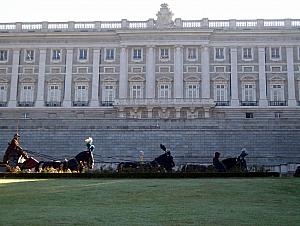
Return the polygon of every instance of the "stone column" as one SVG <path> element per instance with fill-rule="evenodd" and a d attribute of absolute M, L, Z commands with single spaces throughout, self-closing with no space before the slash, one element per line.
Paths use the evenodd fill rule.
<path fill-rule="evenodd" d="M 260 93 L 259 106 L 264 107 L 268 106 L 266 91 L 266 81 L 265 64 L 265 48 L 263 47 L 259 47 L 258 50 L 259 71 L 259 91 Z"/>
<path fill-rule="evenodd" d="M 99 105 L 99 71 L 100 53 L 100 49 L 94 49 L 93 52 L 93 65 L 92 90 L 91 104 L 89 105 L 92 107 L 98 107 Z"/>
<path fill-rule="evenodd" d="M 183 55 L 182 46 L 175 46 L 174 72 L 174 98 L 181 99 L 183 98 Z"/>
<path fill-rule="evenodd" d="M 210 82 L 209 63 L 209 47 L 207 46 L 203 46 L 201 53 L 201 75 L 202 73 L 201 80 L 201 95 L 202 99 L 209 99 L 210 97 Z"/>
<path fill-rule="evenodd" d="M 46 56 L 46 49 L 40 49 L 39 52 L 39 64 L 38 81 L 37 94 L 37 98 L 35 106 L 38 107 L 43 107 L 45 102 L 44 97 L 45 76 L 45 72 Z"/>
<path fill-rule="evenodd" d="M 152 46 L 148 46 L 146 52 L 146 98 L 155 98 L 155 62 L 154 51 L 154 47 Z"/>
<path fill-rule="evenodd" d="M 120 56 L 120 69 L 119 86 L 119 98 L 124 99 L 128 98 L 127 97 L 128 85 L 128 62 L 127 51 L 126 47 L 121 47 Z"/>
<path fill-rule="evenodd" d="M 238 82 L 237 65 L 237 47 L 236 49 L 235 47 L 230 49 L 231 59 L 231 106 L 235 106 L 233 107 L 239 106 L 238 89 Z"/>
<path fill-rule="evenodd" d="M 20 50 L 18 49 L 14 49 L 13 52 L 12 70 L 12 72 L 10 84 L 10 98 L 8 103 L 8 107 L 15 107 L 17 106 L 17 102 L 18 84 L 18 76 L 19 62 Z"/>
<path fill-rule="evenodd" d="M 71 95 L 72 87 L 72 69 L 73 53 L 73 49 L 67 49 L 66 64 L 66 68 L 65 83 L 64 98 L 63 103 L 63 107 L 71 107 L 72 105 Z"/>
<path fill-rule="evenodd" d="M 288 47 L 286 48 L 287 56 L 287 68 L 288 86 L 288 106 L 294 107 L 298 105 L 297 104 L 295 94 L 295 82 L 294 67 L 293 50 L 293 48 L 292 47 Z"/>

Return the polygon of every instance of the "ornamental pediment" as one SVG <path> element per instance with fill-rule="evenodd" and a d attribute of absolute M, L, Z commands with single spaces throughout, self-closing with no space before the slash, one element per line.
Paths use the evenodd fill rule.
<path fill-rule="evenodd" d="M 106 77 L 105 77 L 100 81 L 105 82 L 117 82 L 117 79 L 113 78 L 115 77 L 108 76 Z"/>
<path fill-rule="evenodd" d="M 20 78 L 20 82 L 23 83 L 34 83 L 35 82 L 35 78 L 26 76 L 23 76 Z"/>
<path fill-rule="evenodd" d="M 257 76 L 253 75 L 245 75 L 241 76 L 240 80 L 243 81 L 253 81 L 258 79 Z"/>
<path fill-rule="evenodd" d="M 141 76 L 131 76 L 129 79 L 130 82 L 143 82 L 146 80 Z"/>
<path fill-rule="evenodd" d="M 79 76 L 74 78 L 74 82 L 89 82 L 90 81 L 87 77 Z"/>
<path fill-rule="evenodd" d="M 4 78 L 0 78 L 0 83 L 4 84 L 2 83 L 8 83 L 9 81 L 8 80 Z"/>
<path fill-rule="evenodd" d="M 270 77 L 269 80 L 271 82 L 283 82 L 287 79 L 285 77 L 278 75 L 274 75 Z"/>
<path fill-rule="evenodd" d="M 48 78 L 46 81 L 49 83 L 62 83 L 63 81 L 63 79 L 59 77 L 55 76 L 55 77 Z"/>
<path fill-rule="evenodd" d="M 227 76 L 223 75 L 218 75 L 213 78 L 211 79 L 216 82 L 223 81 L 227 81 L 225 82 L 229 81 L 229 78 Z"/>
<path fill-rule="evenodd" d="M 164 77 L 166 76 L 158 78 L 157 77 L 157 82 L 172 82 L 172 79 L 168 77 Z"/>
<path fill-rule="evenodd" d="M 188 76 L 184 78 L 184 81 L 187 82 L 199 82 L 201 79 L 197 76 Z"/>

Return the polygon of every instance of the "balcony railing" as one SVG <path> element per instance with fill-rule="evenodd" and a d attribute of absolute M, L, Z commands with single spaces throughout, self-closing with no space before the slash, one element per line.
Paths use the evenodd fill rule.
<path fill-rule="evenodd" d="M 258 106 L 258 101 L 241 101 L 240 104 L 242 106 Z"/>
<path fill-rule="evenodd" d="M 101 101 L 100 104 L 102 106 L 114 106 L 114 101 Z"/>
<path fill-rule="evenodd" d="M 89 102 L 87 101 L 73 101 L 73 106 L 79 107 L 88 106 L 89 104 Z"/>
<path fill-rule="evenodd" d="M 51 102 L 47 102 L 44 104 L 48 107 L 61 107 L 61 102 L 49 101 Z"/>
<path fill-rule="evenodd" d="M 7 107 L 7 102 L 0 101 L 0 107 Z"/>
<path fill-rule="evenodd" d="M 129 21 L 125 19 L 119 21 L 101 21 L 75 22 L 71 21 L 67 22 L 34 22 L 0 23 L 0 32 L 72 32 L 76 31 L 81 32 L 95 32 L 111 30 L 122 30 L 126 29 L 135 30 L 156 29 L 160 28 L 156 20 L 152 19 L 145 21 Z M 300 19 L 273 19 L 241 20 L 232 19 L 230 20 L 209 20 L 206 18 L 199 20 L 182 20 L 180 17 L 174 20 L 174 26 L 171 25 L 172 28 L 195 29 L 205 29 L 244 30 L 267 29 L 265 30 L 276 29 L 299 29 L 300 25 Z"/>
<path fill-rule="evenodd" d="M 114 105 L 117 106 L 167 106 L 189 106 L 187 107 L 196 106 L 194 107 L 201 106 L 213 106 L 215 105 L 212 99 L 191 99 L 185 98 L 187 99 L 181 98 L 170 98 L 166 99 L 160 98 L 147 98 L 143 99 L 141 98 L 139 99 L 116 99 Z"/>
<path fill-rule="evenodd" d="M 228 101 L 215 101 L 215 105 L 218 106 L 229 106 L 230 104 L 230 102 Z"/>
<path fill-rule="evenodd" d="M 21 102 L 22 101 L 18 102 L 18 106 L 21 107 L 33 107 L 34 106 L 34 102 L 29 102 L 25 101 Z"/>
<path fill-rule="evenodd" d="M 287 106 L 287 101 L 269 101 L 269 106 Z"/>

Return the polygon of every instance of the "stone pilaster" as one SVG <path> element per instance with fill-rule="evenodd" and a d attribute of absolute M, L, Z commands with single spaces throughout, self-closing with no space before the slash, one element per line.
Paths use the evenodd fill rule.
<path fill-rule="evenodd" d="M 231 107 L 232 105 L 234 107 L 239 106 L 238 89 L 238 82 L 237 65 L 237 48 L 232 48 L 230 49 L 231 59 Z"/>
<path fill-rule="evenodd" d="M 66 64 L 66 68 L 65 83 L 64 98 L 63 103 L 63 107 L 71 107 L 72 105 L 71 95 L 72 85 L 72 75 L 73 53 L 73 49 L 67 49 Z"/>
<path fill-rule="evenodd" d="M 202 99 L 209 99 L 210 97 L 210 82 L 209 63 L 209 47 L 204 45 L 201 51 L 201 92 L 202 90 L 201 95 Z"/>
<path fill-rule="evenodd" d="M 259 106 L 264 107 L 268 106 L 266 91 L 266 80 L 265 63 L 265 48 L 263 47 L 259 47 L 258 50 L 259 71 L 259 92 L 260 92 Z"/>
<path fill-rule="evenodd" d="M 99 105 L 99 71 L 100 53 L 100 49 L 94 49 L 93 52 L 93 67 L 92 84 L 92 93 L 91 102 L 90 106 L 93 107 L 98 107 Z"/>
<path fill-rule="evenodd" d="M 45 73 L 46 55 L 46 49 L 40 49 L 39 52 L 39 64 L 38 81 L 37 94 L 37 98 L 35 106 L 38 107 L 43 107 L 45 102 L 44 97 L 45 77 Z"/>
<path fill-rule="evenodd" d="M 127 51 L 126 47 L 121 47 L 120 54 L 120 69 L 119 86 L 119 98 L 123 99 L 126 98 L 127 98 L 128 88 L 128 62 Z"/>
<path fill-rule="evenodd" d="M 288 47 L 286 48 L 287 58 L 287 69 L 288 87 L 288 106 L 295 107 L 297 104 L 295 94 L 295 82 L 294 65 L 293 53 L 293 49 L 292 47 Z"/>
<path fill-rule="evenodd" d="M 154 51 L 154 47 L 152 46 L 148 46 L 146 52 L 146 98 L 155 98 L 155 68 Z"/>
<path fill-rule="evenodd" d="M 19 61 L 20 55 L 20 50 L 18 49 L 14 49 L 13 52 L 12 70 L 12 74 L 10 84 L 10 98 L 8 103 L 8 107 L 15 107 L 17 106 L 17 102 L 18 78 Z"/>
<path fill-rule="evenodd" d="M 182 46 L 175 46 L 175 50 L 174 71 L 174 98 L 178 98 L 179 99 L 183 98 L 183 53 Z"/>

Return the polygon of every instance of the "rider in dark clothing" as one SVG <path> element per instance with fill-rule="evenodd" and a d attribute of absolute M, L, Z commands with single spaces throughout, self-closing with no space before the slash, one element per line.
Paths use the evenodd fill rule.
<path fill-rule="evenodd" d="M 27 153 L 23 150 L 19 143 L 19 140 L 20 136 L 18 133 L 14 135 L 14 137 L 9 144 L 3 158 L 3 162 L 11 166 L 11 167 L 15 167 L 17 166 L 19 157 L 21 156 L 27 159 L 28 157 Z"/>
<path fill-rule="evenodd" d="M 219 161 L 220 154 L 219 152 L 215 152 L 215 155 L 213 159 L 213 165 L 218 172 L 224 172 L 226 171 L 224 166 L 220 160 Z"/>

